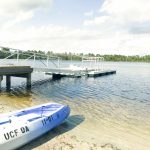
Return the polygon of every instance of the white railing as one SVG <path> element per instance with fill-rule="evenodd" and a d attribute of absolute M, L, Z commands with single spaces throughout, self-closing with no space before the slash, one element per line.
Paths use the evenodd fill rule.
<path fill-rule="evenodd" d="M 82 57 L 82 67 L 84 63 L 85 62 L 89 63 L 85 65 L 88 65 L 87 68 L 98 70 L 101 68 L 100 63 L 98 62 L 104 61 L 104 57 Z"/>
<path fill-rule="evenodd" d="M 45 67 L 49 68 L 49 62 L 51 62 L 56 68 L 60 68 L 60 57 L 53 56 L 45 54 L 41 54 L 36 52 L 25 51 L 18 49 L 11 48 L 7 47 L 0 46 L 0 53 L 4 54 L 7 56 L 3 58 L 2 59 L 0 55 L 0 64 L 1 66 L 2 62 L 6 61 L 6 60 L 11 58 L 13 57 L 13 65 L 21 65 L 19 61 L 20 59 L 22 62 L 28 62 L 26 61 L 33 59 L 32 64 L 29 65 L 32 67 L 36 66 L 35 65 L 35 61 L 37 60 L 41 62 Z M 24 60 L 23 58 L 22 60 L 20 56 L 25 56 Z M 15 60 L 17 61 L 14 62 L 14 60 Z M 25 63 L 21 63 L 23 64 Z"/>

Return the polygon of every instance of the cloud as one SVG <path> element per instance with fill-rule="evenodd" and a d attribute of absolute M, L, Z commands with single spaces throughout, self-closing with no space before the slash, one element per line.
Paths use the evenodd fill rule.
<path fill-rule="evenodd" d="M 88 17 L 92 17 L 94 14 L 94 12 L 92 11 L 88 11 L 90 12 L 86 12 L 85 11 L 84 16 Z"/>
<path fill-rule="evenodd" d="M 148 0 L 116 0 L 105 0 L 105 2 L 103 6 L 100 10 L 100 12 L 104 12 L 115 18 L 116 16 L 117 18 L 115 19 L 117 19 L 124 22 L 131 21 L 141 22 L 145 21 L 150 20 L 150 16 L 147 14 L 150 14 L 150 1 Z"/>
<path fill-rule="evenodd" d="M 47 8 L 52 4 L 52 0 L 3 0 L 5 1 L 0 1 L 0 14 L 6 15 L 10 15 L 15 14 L 18 12 L 35 10 L 36 9 L 40 9 L 44 7 L 44 10 L 47 6 Z"/>
<path fill-rule="evenodd" d="M 7 22 L 3 25 L 3 29 L 7 29 L 10 28 L 18 23 L 31 19 L 34 15 L 35 14 L 31 11 L 27 11 L 29 12 L 22 12 L 18 13 L 14 19 Z"/>
<path fill-rule="evenodd" d="M 150 34 L 150 19 L 149 21 L 141 22 L 134 22 L 130 25 L 129 32 L 132 34 Z"/>
<path fill-rule="evenodd" d="M 138 26 L 137 29 L 137 33 L 142 33 L 142 30 L 145 34 L 145 31 L 149 31 L 150 27 L 148 25 L 150 21 L 150 12 L 150 1 L 148 0 L 132 0 L 134 1 L 128 0 L 105 0 L 104 4 L 103 5 L 100 9 L 99 11 L 100 15 L 90 20 L 86 20 L 84 21 L 84 25 L 89 26 L 94 26 L 105 27 L 110 28 L 115 31 L 117 30 L 130 31 L 134 30 L 134 33 L 136 33 L 136 26 Z M 149 28 L 147 29 L 141 29 L 144 27 Z M 135 26 L 135 30 L 133 29 Z M 138 30 L 139 28 L 140 32 Z"/>
<path fill-rule="evenodd" d="M 149 49 L 150 45 L 149 41 L 150 35 L 150 1 L 148 0 L 105 0 L 104 4 L 103 5 L 100 9 L 99 11 L 99 15 L 91 19 L 85 19 L 83 25 L 87 28 L 95 30 L 101 34 L 100 39 L 105 43 L 101 43 L 102 47 L 115 49 L 119 49 L 119 52 L 132 54 L 132 52 L 134 53 L 141 54 L 145 49 L 146 53 L 150 54 L 150 50 Z M 106 43 L 104 42 L 107 41 Z"/>
<path fill-rule="evenodd" d="M 97 26 L 102 25 L 102 24 L 107 22 L 110 18 L 107 16 L 102 16 L 100 17 L 96 17 L 93 19 L 89 20 L 85 20 L 84 23 L 85 26 Z"/>
<path fill-rule="evenodd" d="M 149 44 L 149 36 L 145 37 L 141 36 L 140 39 L 136 38 L 136 36 L 127 35 L 121 36 L 121 34 L 111 36 L 107 37 L 103 36 L 103 34 L 102 34 L 96 30 L 84 29 L 75 28 L 67 27 L 52 25 L 44 25 L 46 26 L 36 27 L 30 27 L 23 30 L 23 29 L 17 30 L 19 29 L 11 30 L 12 29 L 2 32 L 0 31 L 1 35 L 0 40 L 0 44 L 3 46 L 7 46 L 26 50 L 29 49 L 40 49 L 46 51 L 51 50 L 55 52 L 64 52 L 69 51 L 78 53 L 85 52 L 83 53 L 88 53 L 111 54 L 118 54 L 131 55 L 138 54 L 140 55 L 149 53 L 149 51 L 148 51 L 144 53 L 143 44 L 144 43 L 145 48 L 148 48 Z M 139 43 L 139 40 L 142 42 L 143 43 Z M 128 49 L 128 54 L 127 52 Z"/>
<path fill-rule="evenodd" d="M 32 19 L 37 11 L 42 11 L 49 10 L 52 4 L 53 0 L 3 0 L 5 1 L 0 1 L 0 27 L 4 28 L 9 28 L 21 22 L 28 21 L 26 20 Z"/>
<path fill-rule="evenodd" d="M 150 16 L 147 14 L 150 14 L 150 4 L 149 0 L 125 0 L 105 0 L 104 4 L 100 7 L 99 14 L 92 14 L 92 12 L 86 12 L 84 15 L 88 17 L 82 17 L 85 19 L 82 25 L 71 27 L 69 25 L 53 24 L 55 23 L 50 24 L 44 21 L 41 26 L 41 24 L 32 24 L 30 20 L 34 21 L 35 12 L 39 11 L 41 18 L 41 22 L 43 21 L 41 11 L 45 11 L 45 9 L 49 9 L 51 4 L 52 4 L 52 0 L 13 0 L 14 2 L 7 0 L 4 1 L 0 2 L 0 41 L 0 45 L 8 47 L 12 47 L 26 50 L 31 49 L 52 50 L 56 52 L 65 52 L 65 51 L 90 53 L 109 54 L 114 54 L 137 55 L 150 54 L 150 49 L 149 51 L 150 43 L 149 41 L 150 37 Z M 30 23 L 30 26 L 25 26 L 22 22 L 26 22 Z M 11 4 L 13 6 L 8 6 L 7 8 L 3 7 L 7 4 Z"/>

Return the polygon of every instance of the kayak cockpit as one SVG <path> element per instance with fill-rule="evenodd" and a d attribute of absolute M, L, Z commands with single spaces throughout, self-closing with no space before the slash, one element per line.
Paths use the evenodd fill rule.
<path fill-rule="evenodd" d="M 9 120 L 5 121 L 0 122 L 0 125 L 2 125 L 12 122 Z"/>
<path fill-rule="evenodd" d="M 43 117 L 49 116 L 59 109 L 60 107 L 61 109 L 62 105 L 50 104 L 52 105 L 42 106 L 40 107 L 27 110 L 25 110 L 15 113 L 16 114 L 5 116 L 2 120 L 1 118 L 0 126 L 3 125 L 10 123 L 14 123 L 12 122 L 22 120 L 26 122 L 30 122 L 34 121 Z"/>

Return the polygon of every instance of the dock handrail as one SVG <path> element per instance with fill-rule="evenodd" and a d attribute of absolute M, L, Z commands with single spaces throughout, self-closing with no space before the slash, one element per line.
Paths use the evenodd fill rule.
<path fill-rule="evenodd" d="M 86 56 L 82 57 L 82 67 L 84 62 L 89 62 L 90 69 L 91 68 L 95 68 L 95 70 L 99 70 L 100 69 L 99 64 L 99 62 L 104 61 L 104 57 L 98 56 L 100 57 L 84 57 Z"/>
<path fill-rule="evenodd" d="M 13 48 L 6 47 L 0 46 L 0 52 L 7 54 L 5 58 L 1 59 L 0 62 L 1 62 L 12 57 L 16 55 L 16 64 L 18 64 L 20 57 L 20 55 L 25 56 L 27 57 L 22 60 L 24 61 L 28 61 L 29 59 L 33 59 L 33 67 L 35 63 L 35 60 L 40 60 L 40 63 L 41 61 L 44 65 L 45 66 L 48 68 L 49 66 L 49 61 L 57 68 L 61 67 L 60 66 L 60 62 L 61 58 L 59 57 L 46 54 L 41 54 L 37 52 L 34 52 L 22 50 Z M 57 60 L 57 63 L 54 62 L 54 60 Z M 46 60 L 46 64 L 44 61 L 42 60 Z"/>

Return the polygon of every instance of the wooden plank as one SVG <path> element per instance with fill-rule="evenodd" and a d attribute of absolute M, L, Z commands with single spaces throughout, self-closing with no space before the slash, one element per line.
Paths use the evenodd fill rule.
<path fill-rule="evenodd" d="M 1 66 L 0 69 L 0 75 L 11 75 L 20 74 L 29 73 L 33 72 L 33 68 L 32 68 L 29 66 Z"/>

